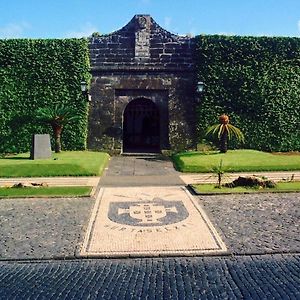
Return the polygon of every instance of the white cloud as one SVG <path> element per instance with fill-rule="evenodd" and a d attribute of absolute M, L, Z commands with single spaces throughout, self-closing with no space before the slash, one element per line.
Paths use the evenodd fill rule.
<path fill-rule="evenodd" d="M 24 22 L 20 22 L 22 23 L 10 23 L 0 27 L 0 38 L 18 38 L 22 37 L 25 30 L 31 27 L 28 23 Z"/>
<path fill-rule="evenodd" d="M 80 27 L 78 31 L 71 31 L 67 32 L 64 36 L 68 38 L 78 38 L 87 37 L 91 35 L 92 33 L 97 32 L 98 32 L 98 29 L 93 25 L 89 22 L 88 22 L 81 26 Z"/>

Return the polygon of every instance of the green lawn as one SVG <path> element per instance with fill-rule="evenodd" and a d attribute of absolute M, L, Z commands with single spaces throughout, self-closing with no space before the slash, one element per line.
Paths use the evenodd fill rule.
<path fill-rule="evenodd" d="M 300 183 L 299 181 L 295 181 L 293 182 L 279 182 L 275 188 L 264 188 L 266 189 L 250 188 L 242 187 L 228 188 L 222 187 L 221 189 L 217 188 L 215 188 L 215 184 L 204 184 L 192 185 L 193 188 L 197 193 L 202 194 L 225 194 L 246 193 L 266 193 L 291 192 L 300 192 Z"/>
<path fill-rule="evenodd" d="M 101 175 L 108 161 L 109 157 L 108 153 L 84 151 L 67 151 L 56 154 L 54 152 L 52 159 L 34 160 L 29 159 L 29 153 L 21 154 L 0 158 L 0 177 L 40 177 L 63 176 L 97 176 Z"/>
<path fill-rule="evenodd" d="M 14 188 L 0 187 L 0 198 L 5 198 L 28 197 L 76 197 L 89 196 L 91 192 L 92 187 L 80 186 L 73 186 L 69 187 L 43 187 L 33 188 L 29 187 L 23 188 Z"/>
<path fill-rule="evenodd" d="M 293 154 L 289 155 L 285 154 L 275 154 L 253 150 L 231 150 L 224 154 L 215 151 L 207 152 L 189 152 L 179 153 L 173 156 L 172 158 L 175 165 L 176 169 L 182 172 L 212 172 L 213 167 L 217 167 L 222 159 L 224 170 L 229 172 L 258 171 L 287 171 L 300 170 L 300 154 Z"/>

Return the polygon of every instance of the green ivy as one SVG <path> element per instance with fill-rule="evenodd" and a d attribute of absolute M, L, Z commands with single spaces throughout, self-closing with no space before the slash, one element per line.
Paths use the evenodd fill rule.
<path fill-rule="evenodd" d="M 85 98 L 81 93 L 80 83 L 83 79 L 90 81 L 88 41 L 84 39 L 46 39 L 40 40 L 12 39 L 10 40 L 0 40 L 0 135 L 1 141 L 0 152 L 22 152 L 30 149 L 32 135 L 36 133 L 51 133 L 50 127 L 38 123 L 35 117 L 36 110 L 41 107 L 53 106 L 57 103 L 63 103 L 78 110 L 83 112 L 78 122 L 68 125 L 64 130 L 62 136 L 63 149 L 73 150 L 86 149 L 88 104 Z"/>
<path fill-rule="evenodd" d="M 201 102 L 197 108 L 198 120 L 198 134 L 201 141 L 208 126 L 216 123 L 220 114 L 225 113 L 229 115 L 232 123 L 241 129 L 245 136 L 244 148 L 249 148 L 270 151 L 300 151 L 300 38 L 270 37 L 255 37 L 221 36 L 214 35 L 210 36 L 196 36 L 196 64 L 198 79 L 205 82 L 207 88 L 201 98 Z"/>

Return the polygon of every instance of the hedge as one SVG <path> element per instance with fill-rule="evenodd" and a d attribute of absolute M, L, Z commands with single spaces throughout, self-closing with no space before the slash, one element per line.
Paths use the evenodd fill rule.
<path fill-rule="evenodd" d="M 206 127 L 218 122 L 218 116 L 223 113 L 229 114 L 232 124 L 238 127 L 245 133 L 246 141 L 242 147 L 268 151 L 300 151 L 300 38 L 274 37 L 255 37 L 221 36 L 213 35 L 211 36 L 196 36 L 196 51 L 195 55 L 198 80 L 204 81 L 206 85 L 205 91 L 201 98 L 201 102 L 197 108 L 198 122 L 198 134 L 199 140 L 204 139 Z"/>
<path fill-rule="evenodd" d="M 35 112 L 39 107 L 53 106 L 57 103 L 62 103 L 76 109 L 83 110 L 80 121 L 65 127 L 62 136 L 63 149 L 85 149 L 86 145 L 88 108 L 86 98 L 81 94 L 80 81 L 84 79 L 88 81 L 90 77 L 88 42 L 84 39 L 55 39 L 41 40 L 14 39 L 10 40 L 0 40 L 0 152 L 24 152 L 30 149 L 32 133 L 51 133 L 51 128 L 46 125 L 38 124 L 35 118 Z"/>

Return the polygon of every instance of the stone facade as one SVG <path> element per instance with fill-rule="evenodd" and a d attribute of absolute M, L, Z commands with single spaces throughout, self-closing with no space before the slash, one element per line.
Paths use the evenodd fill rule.
<path fill-rule="evenodd" d="M 128 24 L 121 29 L 108 35 L 90 38 L 90 52 L 92 79 L 90 92 L 92 100 L 90 106 L 88 144 L 89 149 L 102 149 L 122 152 L 124 150 L 125 139 L 133 138 L 124 133 L 125 128 L 124 115 L 127 105 L 134 100 L 138 103 L 145 103 L 146 111 L 141 114 L 151 117 L 151 112 L 147 111 L 146 101 L 151 100 L 157 108 L 159 117 L 159 150 L 169 149 L 190 148 L 195 144 L 195 78 L 193 59 L 194 40 L 188 37 L 177 36 L 163 29 L 148 15 L 136 15 Z M 136 145 L 147 149 L 147 142 L 144 141 Z M 129 119 L 138 124 L 138 116 Z M 139 125 L 141 134 L 144 125 Z M 138 132 L 134 138 L 138 139 Z"/>

